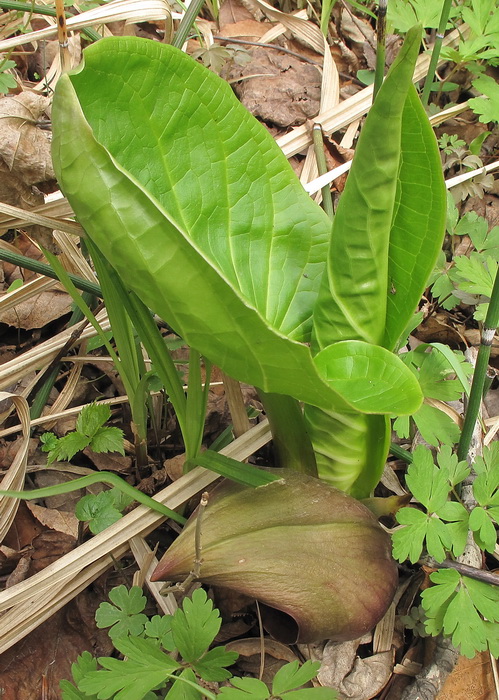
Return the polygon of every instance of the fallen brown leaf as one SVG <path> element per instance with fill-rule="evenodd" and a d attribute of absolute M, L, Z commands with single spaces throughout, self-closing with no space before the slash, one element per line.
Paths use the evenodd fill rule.
<path fill-rule="evenodd" d="M 43 195 L 32 186 L 52 181 L 56 182 L 51 160 L 49 134 L 38 126 L 48 118 L 44 116 L 50 104 L 50 99 L 32 92 L 23 92 L 17 95 L 5 97 L 0 100 L 0 190 L 0 201 L 23 208 L 27 208 L 44 202 Z"/>
<path fill-rule="evenodd" d="M 25 638 L 0 656 L 0 694 L 4 700 L 60 700 L 59 680 L 63 679 L 71 680 L 71 665 L 83 651 L 87 650 L 97 655 L 109 655 L 113 649 L 106 630 L 97 630 L 93 617 L 102 597 L 88 590 L 51 617 Z M 46 694 L 42 696 L 42 687 Z"/>
<path fill-rule="evenodd" d="M 362 658 L 358 653 L 359 644 L 368 642 L 369 636 L 361 639 L 342 643 L 328 642 L 322 651 L 315 651 L 313 658 L 318 658 L 322 664 L 317 677 L 320 683 L 324 686 L 334 688 L 338 691 L 340 700 L 369 700 L 377 696 L 387 683 L 392 675 L 394 656 L 394 651 L 383 652 Z"/>
<path fill-rule="evenodd" d="M 268 30 L 271 25 L 268 23 L 259 22 L 253 19 L 245 19 L 232 23 L 221 25 L 219 34 L 222 36 L 232 38 L 242 38 L 255 41 L 262 37 Z"/>
<path fill-rule="evenodd" d="M 252 75 L 265 76 L 246 79 L 234 84 L 234 89 L 241 102 L 253 115 L 263 120 L 283 127 L 302 124 L 319 113 L 321 78 L 318 69 L 314 66 L 300 61 L 295 57 L 261 48 L 254 48 L 247 52 L 253 57 L 251 61 L 243 66 L 232 65 L 229 78 L 233 80 Z"/>
<path fill-rule="evenodd" d="M 53 530 L 76 538 L 78 534 L 78 526 L 79 522 L 73 513 L 43 507 L 32 503 L 28 501 L 27 506 L 36 519 L 43 525 Z"/>
<path fill-rule="evenodd" d="M 491 663 L 495 663 L 497 667 L 497 661 L 491 658 L 489 652 L 482 652 L 472 659 L 468 659 L 461 656 L 456 666 L 447 679 L 442 690 L 438 695 L 436 700 L 496 700 L 497 696 Z"/>
<path fill-rule="evenodd" d="M 6 311 L 2 314 L 2 322 L 13 327 L 29 330 L 40 328 L 70 312 L 72 303 L 71 298 L 65 292 L 54 290 L 44 292 L 25 301 L 22 301 L 13 308 Z"/>

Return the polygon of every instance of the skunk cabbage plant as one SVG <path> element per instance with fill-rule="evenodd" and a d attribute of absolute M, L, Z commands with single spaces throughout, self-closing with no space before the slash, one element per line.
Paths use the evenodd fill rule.
<path fill-rule="evenodd" d="M 367 497 L 379 479 L 388 450 L 389 415 L 409 415 L 418 409 L 423 399 L 416 378 L 393 351 L 409 325 L 442 242 L 445 214 L 445 194 L 436 142 L 411 80 L 422 31 L 417 27 L 410 32 L 379 93 L 364 126 L 334 222 L 307 196 L 288 162 L 265 128 L 246 111 L 223 80 L 174 47 L 143 39 L 116 37 L 101 40 L 85 50 L 82 66 L 60 78 L 53 103 L 53 161 L 60 185 L 91 241 L 121 277 L 122 282 L 193 347 L 235 379 L 254 385 L 269 397 L 283 395 L 305 405 L 304 417 L 322 479 L 358 497 Z M 279 427 L 278 410 L 270 421 Z"/>
<path fill-rule="evenodd" d="M 389 447 L 389 416 L 412 414 L 423 400 L 417 379 L 395 353 L 407 330 L 441 246 L 445 219 L 445 191 L 436 141 L 411 80 L 422 34 L 419 27 L 412 29 L 390 70 L 363 127 L 352 167 L 333 222 L 308 196 L 270 134 L 239 103 L 226 82 L 173 47 L 138 38 L 107 38 L 86 49 L 81 67 L 58 80 L 53 107 L 53 162 L 61 186 L 91 242 L 91 247 L 112 266 L 124 286 L 164 320 L 193 348 L 238 380 L 255 385 L 261 392 L 278 445 L 292 446 L 291 412 L 309 437 L 321 482 L 308 474 L 282 472 L 283 477 L 252 490 L 227 482 L 217 488 L 203 517 L 201 580 L 238 590 L 287 616 L 289 624 L 278 628 L 287 641 L 358 638 L 383 617 L 396 587 L 396 568 L 390 553 L 390 540 L 371 513 L 353 497 L 368 497 L 379 479 Z M 158 566 L 154 578 L 183 579 L 193 567 L 195 523 L 192 519 Z"/>

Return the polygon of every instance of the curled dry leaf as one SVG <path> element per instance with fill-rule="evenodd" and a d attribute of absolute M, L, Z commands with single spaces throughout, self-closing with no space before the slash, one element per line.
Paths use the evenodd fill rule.
<path fill-rule="evenodd" d="M 335 688 L 338 692 L 340 700 L 369 700 L 377 696 L 387 683 L 392 674 L 393 668 L 393 651 L 385 651 L 362 659 L 358 654 L 359 644 L 366 640 L 361 639 L 341 643 L 329 642 L 325 645 L 324 649 L 313 656 L 322 662 L 318 675 L 318 680 L 323 686 Z"/>
<path fill-rule="evenodd" d="M 52 530 L 69 535 L 76 539 L 78 533 L 78 521 L 73 513 L 47 508 L 34 504 L 28 501 L 26 505 L 33 515 L 39 522 Z"/>
<path fill-rule="evenodd" d="M 47 120 L 46 114 L 49 107 L 49 99 L 31 92 L 24 92 L 18 95 L 3 98 L 0 102 L 0 201 L 23 208 L 43 203 L 43 196 L 33 186 L 56 180 L 52 165 L 48 133 L 40 128 L 40 124 Z"/>
<path fill-rule="evenodd" d="M 224 481 L 212 493 L 202 519 L 202 565 L 199 579 L 203 582 L 232 589 L 259 601 L 266 626 L 275 638 L 287 643 L 316 641 L 326 639 L 341 641 L 357 638 L 372 629 L 385 613 L 392 600 L 397 584 L 397 568 L 391 556 L 390 538 L 367 508 L 344 493 L 312 477 L 287 470 L 277 470 L 282 478 L 255 489 Z M 194 543 L 197 515 L 195 511 L 182 533 L 166 553 L 152 576 L 152 580 L 183 581 L 192 569 L 195 555 Z"/>
<path fill-rule="evenodd" d="M 55 290 L 41 292 L 41 293 L 24 301 L 21 301 L 12 308 L 5 311 L 2 315 L 2 322 L 13 327 L 20 328 L 27 330 L 42 328 L 49 323 L 70 312 L 72 303 L 69 295 L 64 292 Z"/>

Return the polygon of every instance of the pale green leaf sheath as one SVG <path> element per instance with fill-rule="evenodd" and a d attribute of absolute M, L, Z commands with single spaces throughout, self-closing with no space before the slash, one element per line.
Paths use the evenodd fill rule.
<path fill-rule="evenodd" d="M 60 184 L 89 236 L 131 289 L 150 307 L 169 322 L 186 341 L 229 374 L 270 392 L 285 394 L 329 410 L 378 410 L 377 389 L 370 386 L 363 397 L 364 358 L 353 352 L 352 399 L 319 374 L 308 347 L 312 323 L 312 312 L 324 266 L 330 234 L 330 219 L 308 198 L 282 153 L 265 129 L 241 106 L 226 83 L 173 47 L 134 38 L 109 38 L 86 49 L 84 66 L 59 80 L 53 107 L 54 163 Z M 401 412 L 416 411 L 421 398 L 415 382 Z M 397 382 L 409 379 L 401 362 L 396 368 Z"/>

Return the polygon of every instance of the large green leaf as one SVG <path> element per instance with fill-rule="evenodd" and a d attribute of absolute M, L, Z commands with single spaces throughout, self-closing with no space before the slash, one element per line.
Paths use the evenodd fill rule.
<path fill-rule="evenodd" d="M 63 79 L 62 84 L 70 82 L 75 92 L 71 99 L 67 91 L 64 100 L 77 99 L 94 139 L 105 147 L 120 168 L 132 177 L 168 214 L 168 218 L 188 237 L 190 246 L 217 270 L 220 276 L 266 319 L 269 325 L 296 340 L 308 339 L 313 304 L 322 272 L 331 228 L 331 221 L 307 196 L 284 156 L 267 131 L 238 101 L 227 83 L 183 53 L 170 46 L 133 38 L 109 38 L 85 50 L 84 68 Z M 156 259 L 167 235 L 156 234 L 156 241 L 148 240 L 147 248 L 159 269 L 168 261 Z M 128 244 L 129 232 L 112 232 L 120 247 Z M 190 280 L 185 279 L 185 295 L 188 300 Z M 67 190 L 69 173 L 61 174 Z M 183 268 L 168 267 L 168 275 L 174 269 L 177 275 Z M 61 99 L 56 99 L 56 111 L 61 110 Z M 140 230 L 134 234 L 137 239 L 143 235 Z"/>
<path fill-rule="evenodd" d="M 379 397 L 388 389 L 375 372 L 376 348 L 364 398 L 358 393 L 351 399 L 347 390 L 334 380 L 342 379 L 331 370 L 327 379 L 321 376 L 304 341 L 309 338 L 313 305 L 316 298 L 330 233 L 330 221 L 306 195 L 288 163 L 268 133 L 237 101 L 227 84 L 175 48 L 140 39 L 111 38 L 86 49 L 84 67 L 60 79 L 54 101 L 54 163 L 60 184 L 89 236 L 121 276 L 125 284 L 178 331 L 186 341 L 234 377 L 275 393 L 289 394 L 305 402 L 336 411 L 352 410 L 355 403 L 365 411 L 379 411 Z M 402 382 L 408 389 L 402 412 L 414 412 L 421 402 L 420 390 L 406 366 L 393 357 L 393 398 Z M 360 379 L 366 370 L 366 355 L 352 347 L 353 374 Z"/>

